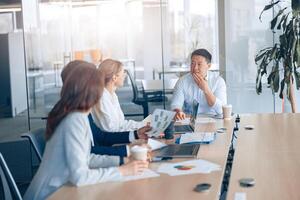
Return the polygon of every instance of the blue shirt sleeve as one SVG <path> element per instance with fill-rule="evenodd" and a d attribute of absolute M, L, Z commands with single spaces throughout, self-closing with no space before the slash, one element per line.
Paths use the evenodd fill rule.
<path fill-rule="evenodd" d="M 171 110 L 178 109 L 182 109 L 182 107 L 184 103 L 185 98 L 184 97 L 184 83 L 183 79 L 179 79 L 177 83 L 176 84 L 174 91 L 172 100 L 171 105 Z"/>

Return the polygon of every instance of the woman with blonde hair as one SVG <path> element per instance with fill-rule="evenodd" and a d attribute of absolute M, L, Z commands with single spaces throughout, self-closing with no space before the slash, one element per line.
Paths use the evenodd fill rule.
<path fill-rule="evenodd" d="M 148 138 L 145 132 L 149 131 L 151 127 L 147 126 L 143 127 L 135 131 L 121 131 L 123 132 L 118 131 L 114 132 L 101 130 L 94 122 L 90 113 L 88 117 L 89 119 L 90 125 L 93 135 L 94 145 L 90 151 L 95 154 L 108 155 L 113 155 L 120 156 L 121 162 L 122 164 L 124 161 L 124 157 L 128 157 L 130 153 L 128 144 L 138 139 L 146 139 Z M 63 83 L 70 77 L 72 77 L 72 73 L 78 68 L 85 66 L 92 67 L 96 69 L 96 65 L 91 65 L 84 61 L 75 60 L 68 63 L 63 69 L 61 73 L 61 78 Z M 102 75 L 100 86 L 103 91 L 104 83 L 104 79 Z M 81 64 L 85 63 L 85 65 Z"/>
<path fill-rule="evenodd" d="M 103 92 L 103 96 L 96 106 L 93 107 L 92 112 L 93 119 L 96 125 L 101 129 L 107 131 L 130 131 L 138 129 L 146 125 L 144 122 L 137 122 L 133 120 L 125 120 L 124 114 L 122 110 L 117 96 L 115 92 L 119 88 L 123 86 L 126 75 L 122 63 L 116 60 L 110 59 L 106 59 L 100 64 L 98 69 L 100 73 L 104 76 L 104 81 L 105 87 Z"/>

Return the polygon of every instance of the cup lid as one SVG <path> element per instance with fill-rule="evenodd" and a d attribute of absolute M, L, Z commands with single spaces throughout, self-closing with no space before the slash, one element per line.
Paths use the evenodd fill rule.
<path fill-rule="evenodd" d="M 232 105 L 230 104 L 227 104 L 223 105 L 223 107 L 232 107 Z"/>
<path fill-rule="evenodd" d="M 147 151 L 148 150 L 147 147 L 136 145 L 132 147 L 131 146 L 131 151 L 138 152 Z"/>

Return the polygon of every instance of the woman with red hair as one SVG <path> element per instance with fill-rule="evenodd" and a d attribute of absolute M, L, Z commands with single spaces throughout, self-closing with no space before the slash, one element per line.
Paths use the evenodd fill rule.
<path fill-rule="evenodd" d="M 47 121 L 46 136 L 47 142 L 41 164 L 24 197 L 25 200 L 45 199 L 63 185 L 68 183 L 77 186 L 92 184 L 102 182 L 121 180 L 122 176 L 138 174 L 148 167 L 148 161 L 132 161 L 124 165 L 120 166 L 120 156 L 106 156 L 91 154 L 91 147 L 93 144 L 93 138 L 87 116 L 94 105 L 98 102 L 101 95 L 103 87 L 99 87 L 103 81 L 100 73 L 96 69 L 93 64 L 85 62 L 75 62 L 76 68 L 65 78 L 61 92 L 61 97 L 49 114 Z"/>

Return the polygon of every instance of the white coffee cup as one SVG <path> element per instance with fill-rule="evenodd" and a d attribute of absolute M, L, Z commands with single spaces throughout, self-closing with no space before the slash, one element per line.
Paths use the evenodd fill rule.
<path fill-rule="evenodd" d="M 136 146 L 133 146 L 130 150 L 132 157 L 135 160 L 141 160 L 146 161 L 147 159 L 147 155 L 148 149 L 147 147 L 135 145 Z"/>
<path fill-rule="evenodd" d="M 231 119 L 232 107 L 232 105 L 228 104 L 227 105 L 223 105 L 222 107 L 223 113 L 223 118 L 226 119 Z"/>

